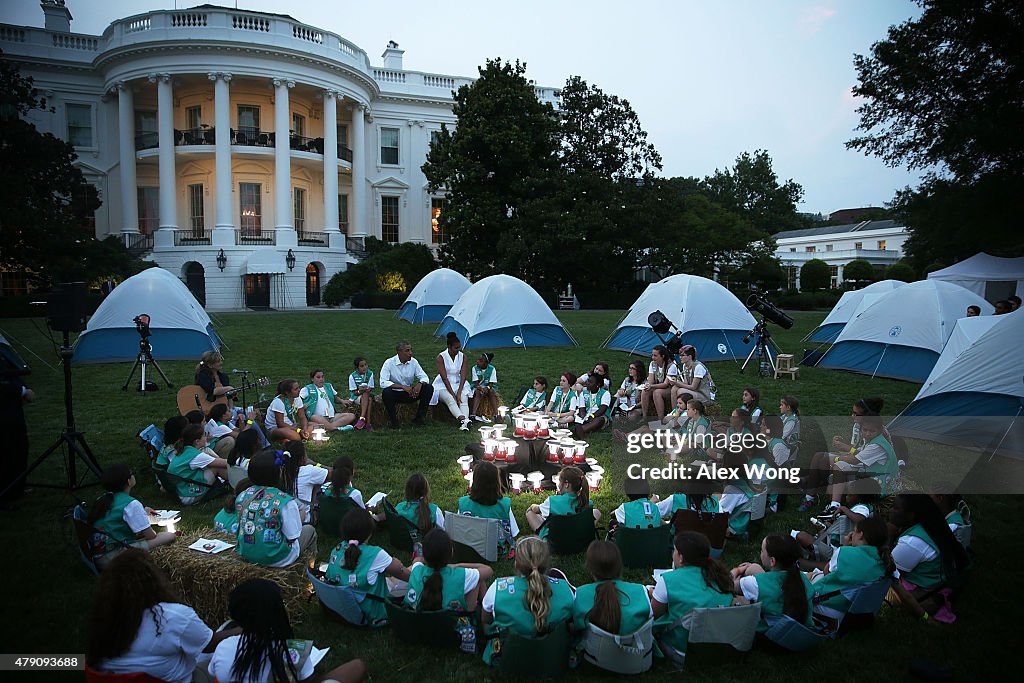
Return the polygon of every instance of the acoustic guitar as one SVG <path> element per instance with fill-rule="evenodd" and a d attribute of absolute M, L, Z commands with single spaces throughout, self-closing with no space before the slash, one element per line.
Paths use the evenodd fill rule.
<path fill-rule="evenodd" d="M 220 403 L 226 404 L 243 390 L 270 385 L 269 377 L 260 377 L 223 395 L 212 401 L 206 400 L 206 392 L 200 385 L 193 385 L 183 386 L 177 393 L 176 399 L 180 414 L 184 415 L 193 410 L 200 410 L 207 416 L 213 406 Z"/>

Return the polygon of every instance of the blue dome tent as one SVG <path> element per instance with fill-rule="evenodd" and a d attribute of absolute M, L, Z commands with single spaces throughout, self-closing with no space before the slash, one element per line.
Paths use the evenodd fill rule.
<path fill-rule="evenodd" d="M 442 321 L 453 305 L 471 285 L 470 281 L 461 274 L 451 269 L 442 268 L 427 273 L 413 289 L 397 313 L 398 318 L 414 324 L 435 323 Z"/>

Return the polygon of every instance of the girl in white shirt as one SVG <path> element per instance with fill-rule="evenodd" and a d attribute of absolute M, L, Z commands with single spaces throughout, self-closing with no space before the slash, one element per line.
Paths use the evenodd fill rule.
<path fill-rule="evenodd" d="M 298 381 L 294 379 L 285 379 L 278 384 L 277 393 L 267 410 L 265 421 L 265 427 L 271 441 L 276 442 L 294 440 L 305 440 L 308 436 L 306 416 L 302 401 L 299 397 L 300 390 Z"/>

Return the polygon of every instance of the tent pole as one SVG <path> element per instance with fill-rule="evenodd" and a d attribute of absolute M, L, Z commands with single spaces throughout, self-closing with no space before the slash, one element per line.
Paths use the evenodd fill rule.
<path fill-rule="evenodd" d="M 888 348 L 889 344 L 885 344 L 883 350 L 883 351 L 871 375 L 872 378 L 874 378 Z"/>

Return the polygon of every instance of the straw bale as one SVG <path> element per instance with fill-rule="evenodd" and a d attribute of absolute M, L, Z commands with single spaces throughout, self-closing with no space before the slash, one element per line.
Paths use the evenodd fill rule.
<path fill-rule="evenodd" d="M 218 625 L 228 620 L 228 600 L 231 590 L 243 581 L 254 578 L 261 578 L 273 581 L 281 587 L 283 600 L 292 624 L 300 623 L 303 612 L 303 605 L 309 598 L 309 582 L 305 574 L 310 555 L 304 555 L 287 568 L 271 568 L 253 564 L 240 558 L 234 548 L 212 555 L 191 550 L 187 547 L 200 538 L 219 539 L 232 543 L 236 542 L 235 536 L 210 529 L 201 529 L 193 532 L 184 532 L 175 543 L 152 550 L 153 560 L 166 574 L 183 599 L 207 624 Z"/>
<path fill-rule="evenodd" d="M 445 405 L 440 402 L 428 410 L 428 417 L 434 421 L 455 424 L 455 419 Z M 386 425 L 389 420 L 386 409 L 380 396 L 375 396 L 371 412 L 372 423 L 376 425 Z M 418 407 L 418 403 L 398 403 L 396 407 L 396 413 L 400 423 L 408 423 L 414 418 Z M 482 415 L 489 417 L 497 414 L 497 406 L 502 405 L 500 394 L 494 393 L 481 403 L 480 411 Z M 344 412 L 358 413 L 358 406 L 354 406 L 340 409 Z"/>

